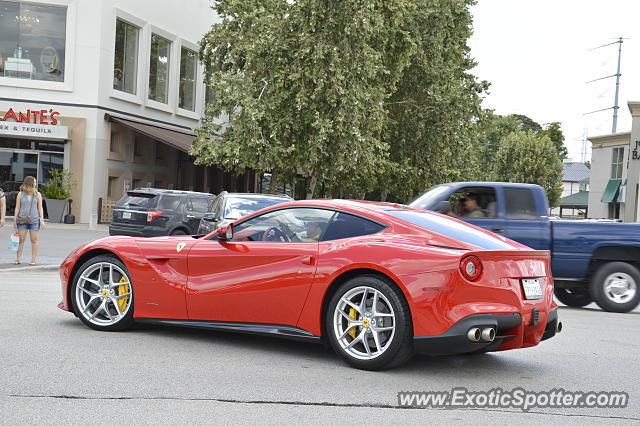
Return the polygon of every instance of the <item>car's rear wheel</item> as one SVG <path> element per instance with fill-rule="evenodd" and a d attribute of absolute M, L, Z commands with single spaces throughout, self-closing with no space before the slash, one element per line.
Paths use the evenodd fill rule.
<path fill-rule="evenodd" d="M 640 271 L 634 266 L 628 263 L 622 262 L 608 262 L 599 267 L 593 275 L 591 282 L 591 293 L 596 303 L 605 311 L 622 313 L 632 311 L 640 302 Z"/>
<path fill-rule="evenodd" d="M 564 304 L 571 307 L 583 307 L 589 304 L 593 301 L 588 289 L 582 288 L 559 288 L 555 287 L 554 293 L 557 299 Z"/>
<path fill-rule="evenodd" d="M 397 287 L 381 277 L 370 275 L 354 277 L 341 285 L 331 299 L 326 312 L 325 325 L 326 335 L 335 352 L 356 368 L 368 370 L 377 370 L 397 366 L 409 360 L 413 354 L 412 340 L 413 332 L 410 310 L 404 296 Z"/>
<path fill-rule="evenodd" d="M 84 262 L 74 276 L 71 297 L 74 311 L 81 320 L 88 326 L 94 329 L 104 331 L 119 331 L 130 327 L 133 323 L 133 286 L 126 267 L 117 257 L 109 255 L 99 255 Z"/>

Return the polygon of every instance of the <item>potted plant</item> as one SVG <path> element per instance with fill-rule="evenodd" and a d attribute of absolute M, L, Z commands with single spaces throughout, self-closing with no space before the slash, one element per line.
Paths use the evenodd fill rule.
<path fill-rule="evenodd" d="M 72 187 L 71 176 L 70 172 L 66 170 L 61 170 L 53 169 L 49 171 L 49 177 L 42 188 L 41 192 L 46 201 L 49 222 L 60 223 L 62 220 L 68 200 L 70 196 L 70 192 Z"/>

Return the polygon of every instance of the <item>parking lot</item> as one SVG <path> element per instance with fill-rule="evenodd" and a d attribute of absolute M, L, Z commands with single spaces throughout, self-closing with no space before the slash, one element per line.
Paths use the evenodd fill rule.
<path fill-rule="evenodd" d="M 0 272 L 0 308 L 3 313 L 0 329 L 3 373 L 0 377 L 0 408 L 2 424 L 34 423 L 47 424 L 111 423 L 154 424 L 213 423 L 218 417 L 251 423 L 304 423 L 321 424 L 349 422 L 390 424 L 417 423 L 457 423 L 470 424 L 503 422 L 565 424 L 640 422 L 638 355 L 640 351 L 639 310 L 626 314 L 604 313 L 592 305 L 584 309 L 560 308 L 560 315 L 565 327 L 561 334 L 535 348 L 489 354 L 437 358 L 419 357 L 399 369 L 370 373 L 349 368 L 330 351 L 319 345 L 244 335 L 157 326 L 138 326 L 129 332 L 107 333 L 90 330 L 71 314 L 59 310 L 60 290 L 57 272 Z M 498 387 L 508 390 L 519 387 L 534 391 L 557 389 L 584 391 L 626 391 L 631 395 L 627 409 L 577 409 L 561 408 L 535 409 L 525 413 L 516 409 L 399 409 L 398 391 L 448 391 L 456 386 L 482 391 Z"/>

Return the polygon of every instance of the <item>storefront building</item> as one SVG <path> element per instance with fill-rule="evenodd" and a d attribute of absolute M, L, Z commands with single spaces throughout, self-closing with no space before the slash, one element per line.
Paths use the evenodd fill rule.
<path fill-rule="evenodd" d="M 588 215 L 589 218 L 600 218 L 617 219 L 626 222 L 640 222 L 640 201 L 639 197 L 640 165 L 640 102 L 629 102 L 628 106 L 632 117 L 632 128 L 630 132 L 591 137 L 589 139 L 592 145 L 592 157 L 590 183 Z"/>
<path fill-rule="evenodd" d="M 255 190 L 256 180 L 252 173 L 236 178 L 214 168 L 195 167 L 187 152 L 194 138 L 193 130 L 199 126 L 207 94 L 204 86 L 202 65 L 198 61 L 198 41 L 217 19 L 207 0 L 176 2 L 169 0 L 64 0 L 30 1 L 0 0 L 0 185 L 10 182 L 21 182 L 27 174 L 45 182 L 51 169 L 68 169 L 75 184 L 72 190 L 73 214 L 84 224 L 98 212 L 99 200 L 118 200 L 127 189 L 147 186 L 215 192 L 222 190 Z"/>

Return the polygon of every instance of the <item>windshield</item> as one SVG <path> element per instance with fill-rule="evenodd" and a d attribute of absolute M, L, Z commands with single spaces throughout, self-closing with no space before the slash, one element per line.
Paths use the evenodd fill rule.
<path fill-rule="evenodd" d="M 446 185 L 439 185 L 429 189 L 428 191 L 409 204 L 411 207 L 428 209 L 432 209 L 436 207 L 435 204 L 438 199 L 445 193 L 450 190 L 450 186 Z"/>
<path fill-rule="evenodd" d="M 224 218 L 233 219 L 237 219 L 245 216 L 249 214 L 267 207 L 291 201 L 290 199 L 284 198 L 269 198 L 258 197 L 254 198 L 230 198 L 228 199 L 225 211 Z"/>
<path fill-rule="evenodd" d="M 515 250 L 517 248 L 502 240 L 465 224 L 452 219 L 435 214 L 423 211 L 392 210 L 387 212 L 397 218 L 404 220 L 420 227 L 454 239 L 477 247 L 482 249 L 493 250 Z"/>

